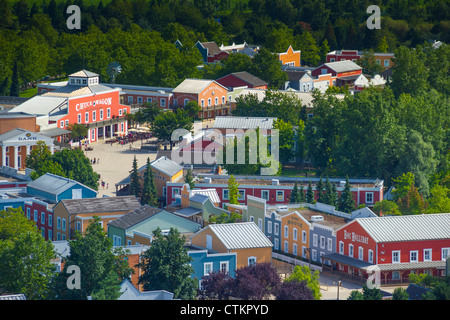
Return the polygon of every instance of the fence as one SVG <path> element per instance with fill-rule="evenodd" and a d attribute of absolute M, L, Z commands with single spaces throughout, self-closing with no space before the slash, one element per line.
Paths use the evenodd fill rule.
<path fill-rule="evenodd" d="M 294 266 L 299 265 L 304 266 L 308 266 L 312 271 L 316 271 L 322 272 L 322 267 L 313 264 L 309 264 L 309 263 L 302 260 L 298 259 L 288 256 L 274 252 L 272 252 L 272 258 L 275 259 L 280 260 L 287 263 L 294 265 Z"/>

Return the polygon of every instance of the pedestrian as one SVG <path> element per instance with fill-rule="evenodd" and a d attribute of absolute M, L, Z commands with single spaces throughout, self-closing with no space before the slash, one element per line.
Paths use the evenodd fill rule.
<path fill-rule="evenodd" d="M 105 189 L 105 183 L 102 179 L 101 184 L 103 189 Z"/>
<path fill-rule="evenodd" d="M 97 158 L 97 164 L 99 164 L 99 158 Z"/>
<path fill-rule="evenodd" d="M 109 183 L 107 183 L 106 189 L 110 188 L 109 187 Z"/>
<path fill-rule="evenodd" d="M 95 166 L 96 162 L 96 158 L 94 157 L 93 163 Z"/>

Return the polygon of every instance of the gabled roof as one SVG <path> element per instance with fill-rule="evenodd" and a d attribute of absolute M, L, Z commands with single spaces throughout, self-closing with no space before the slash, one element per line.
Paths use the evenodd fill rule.
<path fill-rule="evenodd" d="M 226 90 L 227 90 L 225 87 L 213 80 L 203 79 L 197 79 L 187 78 L 171 91 L 174 93 L 189 93 L 198 94 L 200 93 L 211 84 L 214 83 L 222 87 Z"/>
<path fill-rule="evenodd" d="M 163 211 L 163 209 L 152 207 L 153 206 L 144 205 L 133 210 L 129 212 L 121 217 L 114 220 L 108 223 L 109 225 L 117 227 L 121 229 L 127 229 Z"/>
<path fill-rule="evenodd" d="M 51 112 L 59 107 L 63 108 L 67 108 L 67 98 L 63 97 L 57 97 L 49 96 L 45 95 L 35 96 L 21 104 L 10 110 L 10 112 L 15 112 L 13 113 L 22 112 L 27 113 L 35 115 L 47 115 L 51 113 Z"/>
<path fill-rule="evenodd" d="M 204 195 L 210 198 L 213 203 L 219 203 L 220 201 L 217 191 L 215 188 L 210 188 L 212 189 L 195 189 L 190 191 L 190 195 L 193 196 L 199 194 Z"/>
<path fill-rule="evenodd" d="M 253 248 L 272 247 L 273 245 L 270 241 L 254 222 L 243 222 L 241 223 L 211 224 L 199 232 L 209 228 L 223 244 L 228 250 Z"/>
<path fill-rule="evenodd" d="M 53 139 L 50 138 L 40 133 L 34 132 L 20 128 L 16 128 L 11 130 L 0 135 L 0 143 L 15 142 L 20 140 L 17 140 L 21 137 L 36 137 L 37 140 L 41 140 L 45 142 L 47 144 L 53 144 Z"/>
<path fill-rule="evenodd" d="M 190 203 L 191 202 L 194 202 L 203 204 L 204 203 L 209 199 L 210 199 L 207 195 L 201 194 L 196 194 L 189 198 Z"/>
<path fill-rule="evenodd" d="M 98 84 L 81 86 L 77 85 L 73 85 L 67 84 L 67 85 L 41 95 L 43 97 L 56 97 L 63 98 L 76 97 L 96 93 L 100 93 L 115 90 L 110 87 L 104 85 Z"/>
<path fill-rule="evenodd" d="M 117 300 L 173 300 L 173 296 L 174 294 L 165 290 L 161 290 L 145 291 L 141 292 L 135 288 L 129 279 L 125 279 L 121 284 L 120 289 L 121 296 Z"/>
<path fill-rule="evenodd" d="M 218 46 L 216 42 L 212 41 L 213 42 L 204 42 L 200 44 L 209 51 L 207 51 L 207 54 L 210 56 L 212 56 L 216 54 L 221 52 L 222 51 L 219 46 Z"/>
<path fill-rule="evenodd" d="M 96 193 L 98 192 L 84 185 L 77 181 L 50 173 L 46 173 L 35 180 L 27 184 L 27 188 L 31 188 L 41 190 L 47 193 L 57 195 L 74 186 L 79 185 Z"/>
<path fill-rule="evenodd" d="M 155 168 L 155 169 L 160 171 L 165 174 L 172 177 L 173 176 L 182 170 L 183 170 L 183 167 L 179 164 L 172 160 L 166 157 L 161 157 L 151 162 L 151 167 Z"/>
<path fill-rule="evenodd" d="M 66 209 L 69 214 L 93 213 L 104 212 L 131 211 L 141 206 L 141 205 L 135 196 L 120 196 L 116 197 L 91 198 L 85 199 L 79 199 L 61 200 L 60 202 Z"/>
<path fill-rule="evenodd" d="M 357 70 L 362 70 L 362 67 L 361 67 L 352 61 L 348 60 L 343 60 L 345 61 L 339 61 L 326 63 L 322 65 L 323 66 L 324 65 L 328 67 L 338 73 Z M 322 67 L 320 65 L 317 69 L 321 68 Z"/>
<path fill-rule="evenodd" d="M 226 76 L 219 78 L 217 81 L 221 79 L 230 75 L 232 75 L 237 78 L 253 86 L 264 86 L 269 84 L 265 81 L 245 71 L 241 71 L 243 72 L 238 72 L 232 73 Z"/>
<path fill-rule="evenodd" d="M 215 118 L 214 127 L 216 129 L 255 129 L 259 127 L 261 129 L 273 129 L 273 124 L 278 118 L 266 117 L 247 117 L 225 116 L 218 116 Z"/>
<path fill-rule="evenodd" d="M 417 241 L 427 240 L 448 239 L 450 238 L 450 213 L 443 213 L 441 214 L 428 214 L 401 216 L 389 216 L 370 218 L 363 218 L 354 220 L 377 242 Z"/>

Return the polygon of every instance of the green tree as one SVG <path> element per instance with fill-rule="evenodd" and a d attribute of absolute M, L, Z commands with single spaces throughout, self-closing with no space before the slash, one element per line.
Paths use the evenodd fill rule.
<path fill-rule="evenodd" d="M 13 70 L 11 83 L 9 91 L 10 96 L 17 96 L 17 98 L 20 94 L 20 86 L 19 79 L 17 62 L 15 62 L 14 65 Z"/>
<path fill-rule="evenodd" d="M 311 291 L 313 295 L 315 300 L 320 300 L 321 296 L 319 278 L 319 271 L 312 272 L 308 266 L 302 266 L 296 265 L 293 272 L 285 281 L 298 281 L 300 282 L 305 281 L 308 287 Z"/>
<path fill-rule="evenodd" d="M 142 273 L 139 277 L 139 283 L 142 284 L 145 291 L 158 290 L 165 290 L 174 293 L 174 299 L 190 300 L 195 298 L 197 284 L 195 280 L 190 277 L 193 271 L 190 265 L 192 258 L 187 255 L 187 250 L 184 246 L 185 240 L 176 229 L 171 228 L 167 235 L 162 235 L 160 228 L 153 231 L 153 237 L 152 246 L 143 253 L 141 262 L 137 265 L 142 268 Z"/>
<path fill-rule="evenodd" d="M 138 166 L 136 156 L 134 156 L 132 167 L 132 169 L 130 172 L 130 176 L 129 193 L 133 195 L 138 196 L 141 192 L 140 175 L 139 177 Z"/>
<path fill-rule="evenodd" d="M 228 181 L 229 200 L 229 203 L 232 204 L 239 204 L 238 200 L 239 194 L 239 189 L 238 191 L 239 185 L 236 181 L 235 177 L 232 175 L 231 175 Z"/>
<path fill-rule="evenodd" d="M 350 213 L 355 210 L 356 206 L 352 191 L 350 189 L 350 185 L 348 176 L 347 175 L 344 189 L 340 195 L 338 203 L 338 209 L 343 212 L 348 213 Z"/>
<path fill-rule="evenodd" d="M 258 53 L 253 59 L 253 64 L 252 68 L 251 73 L 265 81 L 269 83 L 269 87 L 278 88 L 284 85 L 288 78 L 286 73 L 282 71 L 280 67 L 280 63 L 276 54 L 272 53 L 266 48 L 261 48 Z"/>
<path fill-rule="evenodd" d="M 147 158 L 146 170 L 144 174 L 143 189 L 142 191 L 141 204 L 146 204 L 150 206 L 157 207 L 158 203 L 158 196 L 157 187 L 156 187 L 152 168 L 151 167 L 150 160 L 151 159 Z"/>
<path fill-rule="evenodd" d="M 183 108 L 192 119 L 197 119 L 199 116 L 199 111 L 200 113 L 202 109 L 201 108 L 197 102 L 192 100 L 188 102 L 187 103 Z"/>
<path fill-rule="evenodd" d="M 188 169 L 185 176 L 185 180 L 184 180 L 189 186 L 191 191 L 192 190 L 195 188 L 195 183 L 192 174 L 192 170 L 190 169 Z"/>
<path fill-rule="evenodd" d="M 395 289 L 394 288 L 393 296 L 393 300 L 409 300 L 409 295 L 404 288 L 399 287 Z"/>
<path fill-rule="evenodd" d="M 396 202 L 387 200 L 383 200 L 375 203 L 373 207 L 373 212 L 379 216 L 396 215 L 401 215 L 401 213 Z"/>
<path fill-rule="evenodd" d="M 30 153 L 27 157 L 25 161 L 26 167 L 35 170 L 31 173 L 30 177 L 34 180 L 47 173 L 50 173 L 64 177 L 66 177 L 65 173 L 61 165 L 57 163 L 52 159 L 52 155 L 50 151 L 44 141 L 38 141 L 36 147 L 32 149 Z"/>
<path fill-rule="evenodd" d="M 294 185 L 292 192 L 291 190 L 290 199 L 290 203 L 300 203 L 300 191 L 299 191 L 297 182 L 295 182 Z"/>
<path fill-rule="evenodd" d="M 317 193 L 317 202 L 324 203 L 325 197 L 323 192 L 324 190 L 324 185 L 323 180 L 321 175 L 316 187 Z"/>
<path fill-rule="evenodd" d="M 69 125 L 69 130 L 71 131 L 70 136 L 73 141 L 76 142 L 83 138 L 87 136 L 88 132 L 88 131 L 87 127 L 81 124 L 76 123 Z"/>
<path fill-rule="evenodd" d="M 273 123 L 273 128 L 279 130 L 279 157 L 281 163 L 287 163 L 294 155 L 292 147 L 294 143 L 294 133 L 293 126 L 291 123 L 283 121 L 282 119 L 278 119 Z"/>
<path fill-rule="evenodd" d="M 309 31 L 304 31 L 298 38 L 298 45 L 297 43 L 298 48 L 301 48 L 301 55 L 303 62 L 307 65 L 312 66 L 316 66 L 321 59 L 320 54 L 320 49 L 317 44 L 315 40 Z"/>
<path fill-rule="evenodd" d="M 165 142 L 170 142 L 170 150 L 172 150 L 173 141 L 171 140 L 173 132 L 178 129 L 184 129 L 190 132 L 193 128 L 193 120 L 188 116 L 187 111 L 181 109 L 177 109 L 174 113 L 170 111 L 161 113 L 157 116 L 152 124 L 152 131 L 155 137 L 157 137 L 160 141 Z"/>
<path fill-rule="evenodd" d="M 375 55 L 374 57 L 374 52 L 371 48 L 370 50 L 364 51 L 361 58 L 357 60 L 357 64 L 361 66 L 363 69 L 363 73 L 366 74 L 372 75 L 379 74 L 382 70 L 382 66 L 376 62 Z"/>
<path fill-rule="evenodd" d="M 309 179 L 308 186 L 306 193 L 306 202 L 311 204 L 315 203 L 314 191 L 313 190 L 311 180 L 310 181 Z"/>
<path fill-rule="evenodd" d="M 356 290 L 352 290 L 348 298 L 346 299 L 349 300 L 364 300 L 364 296 L 363 295 L 360 291 Z"/>
<path fill-rule="evenodd" d="M 0 210 L 0 282 L 1 284 L 0 293 L 23 293 L 28 300 L 43 300 L 51 298 L 51 289 L 50 284 L 55 271 L 55 268 L 51 261 L 56 255 L 52 242 L 44 239 L 35 225 L 35 223 L 27 219 L 21 209 Z"/>
<path fill-rule="evenodd" d="M 366 300 L 382 300 L 383 295 L 382 294 L 380 289 L 378 288 L 374 288 L 370 289 L 367 285 L 363 285 L 362 292 L 365 301 Z"/>
<path fill-rule="evenodd" d="M 443 213 L 450 212 L 450 189 L 440 184 L 436 184 L 431 188 L 430 193 L 430 197 L 428 198 L 427 213 Z"/>
<path fill-rule="evenodd" d="M 415 177 L 414 176 L 411 172 L 407 172 L 398 177 L 393 179 L 394 184 L 394 188 L 392 191 L 392 193 L 395 198 L 395 200 L 397 200 L 406 196 L 411 187 L 413 186 Z"/>
<path fill-rule="evenodd" d="M 107 235 L 101 226 L 99 217 L 94 216 L 83 234 L 76 232 L 73 240 L 69 240 L 70 253 L 64 260 L 64 269 L 58 276 L 55 282 L 55 291 L 56 299 L 85 300 L 90 296 L 94 299 L 115 300 L 121 295 L 120 289 L 120 285 L 123 280 L 131 275 L 132 271 L 124 257 L 129 252 L 125 251 L 121 248 L 114 248 L 111 239 Z M 66 284 L 71 273 L 66 270 L 71 266 L 76 266 L 80 268 L 80 290 L 68 289 Z"/>

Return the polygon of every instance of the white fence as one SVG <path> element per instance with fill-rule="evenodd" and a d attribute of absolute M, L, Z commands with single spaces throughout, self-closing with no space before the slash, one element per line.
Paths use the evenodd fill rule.
<path fill-rule="evenodd" d="M 286 256 L 278 253 L 272 252 L 272 258 L 275 259 L 280 260 L 287 263 L 295 265 L 307 266 L 310 267 L 311 270 L 314 271 L 319 270 L 317 271 L 322 272 L 322 267 L 313 264 L 309 264 L 309 263 L 302 260 L 296 259 L 292 257 Z"/>
<path fill-rule="evenodd" d="M 349 219 L 353 218 L 351 214 L 346 213 L 336 210 L 334 206 L 329 205 L 322 203 L 316 202 L 315 204 L 305 203 L 287 204 L 281 205 L 279 206 L 290 208 L 295 208 L 304 207 L 322 212 L 330 214 L 336 216 L 348 219 Z M 269 206 L 269 210 L 276 210 L 278 206 Z"/>

